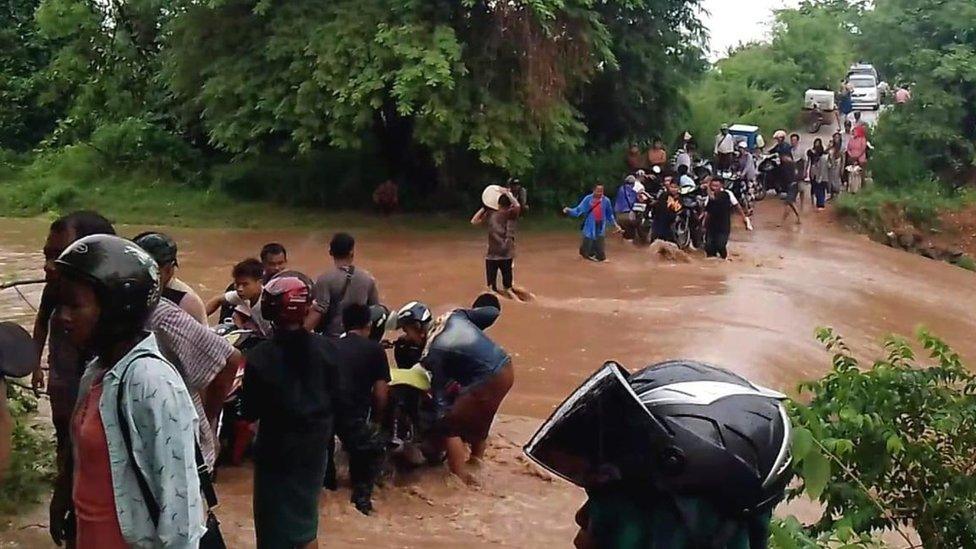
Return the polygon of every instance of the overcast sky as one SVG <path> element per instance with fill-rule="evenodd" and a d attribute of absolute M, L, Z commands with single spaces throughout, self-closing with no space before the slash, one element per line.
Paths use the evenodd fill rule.
<path fill-rule="evenodd" d="M 702 5 L 709 13 L 704 16 L 704 22 L 710 33 L 710 59 L 715 60 L 726 55 L 728 48 L 744 42 L 767 38 L 774 10 L 785 7 L 796 7 L 800 0 L 703 0 Z"/>

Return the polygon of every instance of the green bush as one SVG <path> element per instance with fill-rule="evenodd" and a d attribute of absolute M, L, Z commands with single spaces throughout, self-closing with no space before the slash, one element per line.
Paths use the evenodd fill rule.
<path fill-rule="evenodd" d="M 24 505 L 39 503 L 40 497 L 48 492 L 55 473 L 53 446 L 49 429 L 33 423 L 31 419 L 37 409 L 37 399 L 24 389 L 6 383 L 8 405 L 15 422 L 12 434 L 12 450 L 10 467 L 5 478 L 0 484 L 0 514 L 11 514 L 23 511 Z"/>
<path fill-rule="evenodd" d="M 917 532 L 924 548 L 976 547 L 976 460 L 976 377 L 945 342 L 920 329 L 916 337 L 930 360 L 922 362 L 905 339 L 890 337 L 884 341 L 885 356 L 868 367 L 862 367 L 841 338 L 828 329 L 820 329 L 816 336 L 833 355 L 832 370 L 821 380 L 800 384 L 801 393 L 809 393 L 809 403 L 791 402 L 789 411 L 794 423 L 793 448 L 794 464 L 802 483 L 790 494 L 795 497 L 802 492 L 822 504 L 822 514 L 812 530 L 813 534 L 826 533 L 845 541 L 886 530 L 902 531 L 907 524 Z"/>
<path fill-rule="evenodd" d="M 918 183 L 893 186 L 873 185 L 858 194 L 843 193 L 836 203 L 838 213 L 868 232 L 877 233 L 892 229 L 894 225 L 907 221 L 921 228 L 938 227 L 940 211 L 959 209 L 973 200 L 972 194 L 963 190 L 954 190 L 931 178 Z"/>
<path fill-rule="evenodd" d="M 189 146 L 187 142 L 165 129 L 142 118 L 130 117 L 118 122 L 101 125 L 92 132 L 88 145 L 102 155 L 105 164 L 123 169 L 134 169 L 155 174 L 159 176 L 176 177 L 191 185 L 204 183 L 198 175 L 202 167 L 199 152 Z"/>

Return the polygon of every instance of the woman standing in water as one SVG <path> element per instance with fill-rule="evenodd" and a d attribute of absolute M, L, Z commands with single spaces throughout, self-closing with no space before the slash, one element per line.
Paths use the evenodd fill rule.
<path fill-rule="evenodd" d="M 88 365 L 83 376 L 71 425 L 72 451 L 62 459 L 51 505 L 50 528 L 52 537 L 58 545 L 73 538 L 78 548 L 118 549 L 132 547 L 197 547 L 206 530 L 195 451 L 196 416 L 193 403 L 178 372 L 160 353 L 155 338 L 143 328 L 160 295 L 159 268 L 150 256 L 135 244 L 115 236 L 95 235 L 76 240 L 55 262 L 59 277 L 59 306 L 56 314 L 76 348 L 92 351 L 96 359 Z"/>
<path fill-rule="evenodd" d="M 261 422 L 255 445 L 253 502 L 255 530 L 258 549 L 317 548 L 319 495 L 326 469 L 329 443 L 333 436 L 336 404 L 341 395 L 334 343 L 327 338 L 307 331 L 303 326 L 310 307 L 310 289 L 299 277 L 273 278 L 264 288 L 261 300 L 263 314 L 274 326 L 272 338 L 260 344 L 248 353 L 242 393 L 244 417 Z"/>

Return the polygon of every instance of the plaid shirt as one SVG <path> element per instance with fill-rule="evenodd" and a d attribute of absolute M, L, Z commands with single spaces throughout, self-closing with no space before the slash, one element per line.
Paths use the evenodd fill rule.
<path fill-rule="evenodd" d="M 182 376 L 189 391 L 199 420 L 199 431 L 198 440 L 205 459 L 212 469 L 216 454 L 216 447 L 214 431 L 206 416 L 201 395 L 214 378 L 225 366 L 234 349 L 231 344 L 197 321 L 170 300 L 162 298 L 149 320 L 149 328 L 156 336 L 160 350 L 167 359 L 174 364 Z"/>

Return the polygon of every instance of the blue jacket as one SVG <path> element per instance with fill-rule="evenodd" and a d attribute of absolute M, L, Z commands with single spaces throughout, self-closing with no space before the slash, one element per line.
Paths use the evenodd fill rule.
<path fill-rule="evenodd" d="M 608 197 L 604 196 L 599 207 L 602 209 L 604 223 L 598 228 L 591 210 L 592 206 L 593 194 L 591 193 L 582 199 L 579 205 L 569 211 L 568 215 L 575 218 L 585 216 L 584 222 L 582 228 L 582 233 L 585 238 L 593 239 L 604 236 L 608 225 L 615 226 L 616 224 L 612 203 Z"/>
<path fill-rule="evenodd" d="M 619 186 L 615 201 L 615 213 L 627 213 L 632 211 L 634 205 L 637 201 L 638 197 L 637 193 L 634 189 L 633 184 L 625 183 Z"/>

